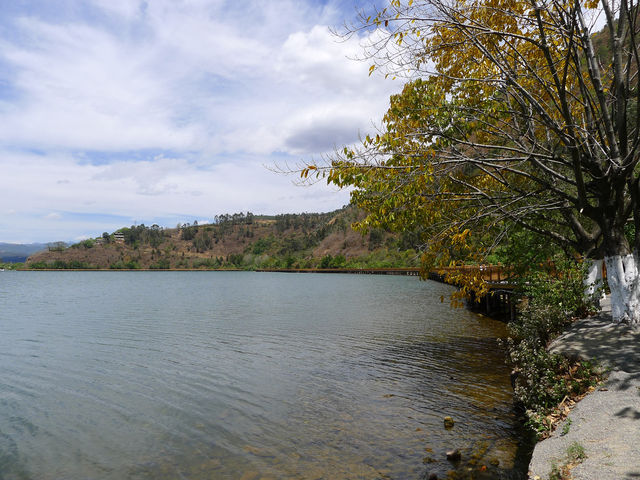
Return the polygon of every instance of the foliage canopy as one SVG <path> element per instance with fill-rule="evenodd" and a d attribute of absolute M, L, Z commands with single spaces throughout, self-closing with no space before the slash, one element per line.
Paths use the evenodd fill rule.
<path fill-rule="evenodd" d="M 448 253 L 456 250 L 458 260 L 484 256 L 515 228 L 524 229 L 557 244 L 567 252 L 593 258 L 621 259 L 638 250 L 640 223 L 638 96 L 638 10 L 634 1 L 474 0 L 391 0 L 386 8 L 362 15 L 344 34 L 375 30 L 364 50 L 374 64 L 370 72 L 379 70 L 388 76 L 408 76 L 410 80 L 392 100 L 378 135 L 364 138 L 359 146 L 347 147 L 328 158 L 328 163 L 309 163 L 300 170 L 304 180 L 324 179 L 336 185 L 354 187 L 353 202 L 370 212 L 361 227 L 382 226 L 396 230 L 408 229 L 421 231 L 428 265 L 447 263 L 454 258 Z M 598 17 L 605 19 L 605 29 L 596 45 L 594 24 Z M 631 218 L 634 223 L 635 242 L 631 246 L 624 231 Z M 613 263 L 610 270 L 625 270 Z"/>

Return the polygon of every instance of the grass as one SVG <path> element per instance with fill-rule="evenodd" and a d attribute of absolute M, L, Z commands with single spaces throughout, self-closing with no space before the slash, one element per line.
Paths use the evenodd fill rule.
<path fill-rule="evenodd" d="M 549 480 L 569 480 L 572 478 L 571 473 L 571 469 L 581 463 L 587 456 L 584 448 L 579 442 L 574 442 L 567 448 L 565 460 L 560 466 L 554 462 L 549 476 Z"/>
<path fill-rule="evenodd" d="M 586 453 L 584 448 L 581 444 L 577 442 L 573 442 L 567 449 L 567 456 L 570 462 L 575 464 L 580 463 L 586 458 Z"/>

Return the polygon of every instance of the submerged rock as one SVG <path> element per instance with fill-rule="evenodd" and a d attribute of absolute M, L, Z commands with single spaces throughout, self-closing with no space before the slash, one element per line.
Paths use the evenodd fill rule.
<path fill-rule="evenodd" d="M 454 462 L 460 461 L 461 459 L 461 453 L 459 449 L 453 449 L 455 450 L 450 450 L 446 452 L 446 456 L 447 460 Z"/>
<path fill-rule="evenodd" d="M 444 425 L 446 429 L 450 429 L 453 428 L 454 424 L 454 421 L 452 417 L 448 416 L 444 417 Z"/>

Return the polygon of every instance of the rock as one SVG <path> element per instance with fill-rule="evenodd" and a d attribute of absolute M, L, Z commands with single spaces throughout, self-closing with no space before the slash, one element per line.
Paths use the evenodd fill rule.
<path fill-rule="evenodd" d="M 444 425 L 446 429 L 450 429 L 453 428 L 454 424 L 454 420 L 450 416 L 446 416 L 445 418 L 444 416 Z"/>
<path fill-rule="evenodd" d="M 245 445 L 243 448 L 244 451 L 259 457 L 271 457 L 272 455 L 267 451 L 261 448 L 256 447 L 249 445 Z"/>
<path fill-rule="evenodd" d="M 447 460 L 454 462 L 460 461 L 461 459 L 461 453 L 459 449 L 453 449 L 455 450 L 450 450 L 446 452 L 446 456 Z"/>
<path fill-rule="evenodd" d="M 215 459 L 211 459 L 206 462 L 205 465 L 206 470 L 218 469 L 222 466 L 222 462 L 218 459 L 217 458 Z"/>

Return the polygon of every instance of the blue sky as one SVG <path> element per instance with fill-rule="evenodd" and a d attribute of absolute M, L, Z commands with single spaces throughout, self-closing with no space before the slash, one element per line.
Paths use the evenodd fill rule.
<path fill-rule="evenodd" d="M 316 157 L 338 146 L 356 141 L 359 133 L 368 133 L 386 110 L 389 95 L 401 89 L 400 83 L 368 76 L 369 63 L 350 59 L 361 54 L 362 36 L 338 43 L 328 29 L 355 17 L 356 8 L 370 2 L 282 0 L 257 1 L 189 0 L 42 0 L 5 2 L 0 20 L 0 172 L 0 242 L 31 242 L 82 239 L 136 223 L 175 226 L 177 222 L 207 221 L 217 213 L 245 211 L 273 213 L 332 210 L 348 203 L 348 192 L 321 185 L 305 188 L 292 185 L 293 178 L 275 174 L 266 167 Z"/>

